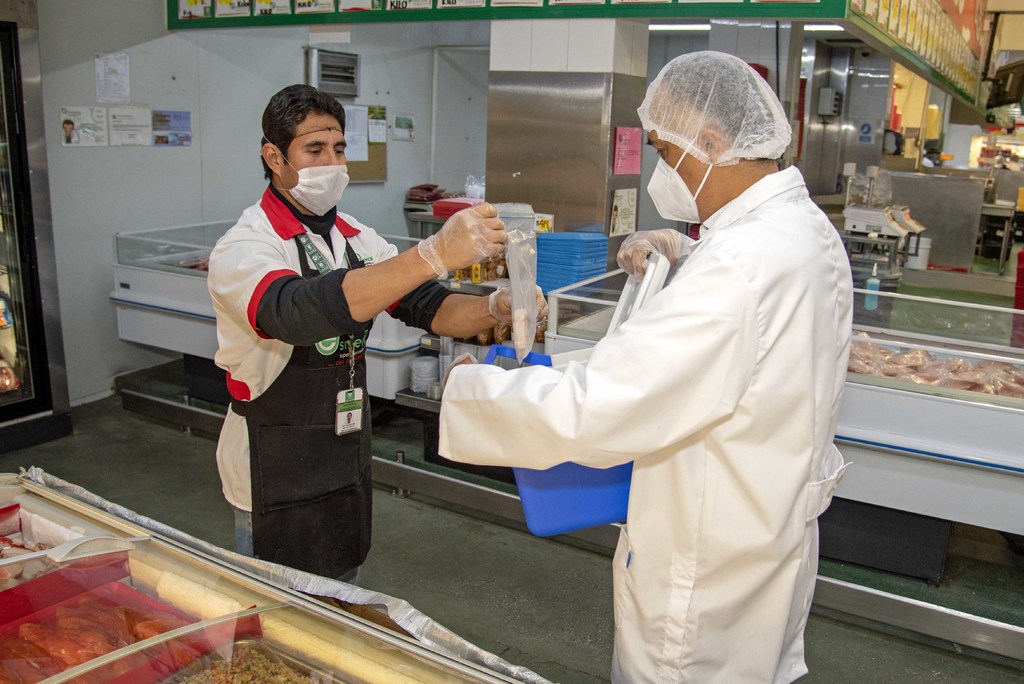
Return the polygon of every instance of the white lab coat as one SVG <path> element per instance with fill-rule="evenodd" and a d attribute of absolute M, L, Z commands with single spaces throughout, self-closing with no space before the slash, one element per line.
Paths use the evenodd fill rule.
<path fill-rule="evenodd" d="M 586 367 L 573 362 L 563 373 L 541 366 L 508 371 L 485 365 L 460 366 L 452 372 L 442 400 L 439 453 L 455 461 L 545 469 L 567 460 L 601 468 L 634 460 L 627 524 L 621 532 L 613 566 L 616 635 L 612 679 L 619 683 L 668 682 L 722 683 L 789 682 L 805 674 L 803 635 L 817 570 L 817 517 L 826 507 L 845 467 L 833 440 L 850 347 L 852 282 L 847 255 L 835 229 L 809 198 L 799 170 L 790 168 L 762 179 L 704 223 L 703 236 L 669 283 L 637 314 L 595 346 Z"/>

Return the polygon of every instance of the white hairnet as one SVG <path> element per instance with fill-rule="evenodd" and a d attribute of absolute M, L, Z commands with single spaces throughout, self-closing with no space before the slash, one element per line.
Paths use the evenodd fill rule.
<path fill-rule="evenodd" d="M 776 159 L 782 156 L 791 139 L 791 129 L 780 102 L 764 79 L 741 59 L 723 52 L 701 51 L 679 56 L 668 63 L 649 86 L 645 98 L 638 110 L 643 129 L 655 131 L 659 139 L 675 144 L 704 163 L 712 162 L 718 165 L 734 164 L 741 159 Z M 699 135 L 707 130 L 711 135 Z"/>

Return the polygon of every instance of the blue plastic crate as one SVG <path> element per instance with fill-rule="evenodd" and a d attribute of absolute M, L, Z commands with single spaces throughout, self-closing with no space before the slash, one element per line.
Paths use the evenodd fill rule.
<path fill-rule="evenodd" d="M 514 467 L 513 470 L 529 531 L 536 536 L 550 536 L 595 526 L 626 521 L 626 516 L 633 463 L 628 463 L 605 469 L 593 468 L 570 462 L 566 462 L 545 470 Z M 483 363 L 492 364 L 500 361 L 499 357 L 515 359 L 514 348 L 493 344 Z M 530 365 L 551 365 L 550 356 L 530 352 L 522 363 Z"/>

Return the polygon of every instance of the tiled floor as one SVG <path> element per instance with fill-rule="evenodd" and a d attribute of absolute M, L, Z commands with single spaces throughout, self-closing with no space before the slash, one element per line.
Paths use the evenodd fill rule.
<path fill-rule="evenodd" d="M 557 683 L 607 682 L 612 645 L 610 558 L 455 513 L 418 498 L 401 498 L 378 488 L 374 499 L 374 546 L 358 580 L 361 586 L 402 598 L 468 640 L 513 662 L 530 668 Z M 0 455 L 0 473 L 34 465 L 117 503 L 213 543 L 228 547 L 233 541 L 231 514 L 221 495 L 211 439 L 151 421 L 122 410 L 117 396 L 77 407 L 73 412 L 74 435 L 51 443 Z M 807 628 L 808 684 L 901 683 L 995 684 L 1024 681 L 1024 663 L 995 662 L 966 654 L 953 644 L 927 642 L 816 610 Z M 950 551 L 951 562 L 972 577 L 965 590 L 984 600 L 1024 606 L 1024 557 L 1013 555 L 998 535 L 974 528 L 957 528 Z M 376 453 L 390 456 L 397 447 L 406 450 L 408 459 L 423 457 L 418 423 L 402 413 L 387 412 L 376 429 Z M 943 591 L 914 580 L 826 562 L 822 571 L 852 574 L 869 583 L 885 576 L 893 591 L 912 586 L 925 596 Z"/>

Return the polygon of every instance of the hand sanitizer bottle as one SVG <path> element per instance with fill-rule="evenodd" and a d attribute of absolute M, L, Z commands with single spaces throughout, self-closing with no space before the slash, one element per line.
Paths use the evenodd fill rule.
<path fill-rule="evenodd" d="M 864 309 L 873 311 L 877 309 L 878 305 L 878 295 L 869 293 L 876 292 L 880 290 L 880 280 L 877 276 L 877 263 L 873 264 L 872 275 L 866 280 L 866 288 L 870 292 L 864 296 Z"/>

